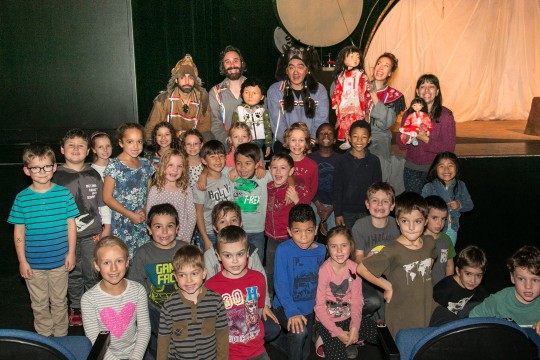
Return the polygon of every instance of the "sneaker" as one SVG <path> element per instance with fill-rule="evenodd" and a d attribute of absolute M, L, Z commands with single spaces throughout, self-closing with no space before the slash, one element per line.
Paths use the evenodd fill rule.
<path fill-rule="evenodd" d="M 353 344 L 354 345 L 347 346 L 345 352 L 348 360 L 349 359 L 357 359 L 358 355 L 358 350 L 357 346 Z"/>
<path fill-rule="evenodd" d="M 350 142 L 346 141 L 340 145 L 339 148 L 342 150 L 347 150 L 351 148 Z"/>
<path fill-rule="evenodd" d="M 69 319 L 69 326 L 82 326 L 83 324 L 82 320 L 81 313 L 80 309 L 70 308 Z"/>

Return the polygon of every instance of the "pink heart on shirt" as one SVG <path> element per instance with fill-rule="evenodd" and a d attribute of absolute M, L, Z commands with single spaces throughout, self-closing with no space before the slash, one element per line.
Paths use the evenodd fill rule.
<path fill-rule="evenodd" d="M 131 302 L 127 302 L 123 307 L 119 314 L 113 309 L 108 307 L 102 309 L 100 313 L 100 317 L 102 321 L 105 326 L 110 332 L 113 335 L 117 338 L 120 338 L 123 334 L 131 321 L 135 310 L 135 304 Z"/>

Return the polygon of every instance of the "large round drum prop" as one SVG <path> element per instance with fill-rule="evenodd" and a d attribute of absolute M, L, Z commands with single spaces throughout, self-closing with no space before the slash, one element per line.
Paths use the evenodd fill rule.
<path fill-rule="evenodd" d="M 363 0 L 340 0 L 324 1 L 302 0 L 274 0 L 274 5 L 280 21 L 289 34 L 302 43 L 319 47 L 324 47 L 336 45 L 349 37 L 358 24 L 361 17 L 363 6 Z"/>

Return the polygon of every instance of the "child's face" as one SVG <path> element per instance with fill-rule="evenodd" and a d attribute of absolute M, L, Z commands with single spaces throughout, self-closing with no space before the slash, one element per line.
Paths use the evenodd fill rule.
<path fill-rule="evenodd" d="M 123 249 L 117 246 L 106 246 L 100 248 L 97 252 L 97 261 L 94 262 L 94 268 L 101 274 L 102 280 L 111 285 L 118 285 L 125 276 L 128 266 L 128 256 Z"/>
<path fill-rule="evenodd" d="M 107 137 L 99 137 L 94 139 L 94 148 L 92 148 L 92 150 L 100 160 L 108 160 L 110 157 L 112 153 L 112 145 L 110 139 Z"/>
<path fill-rule="evenodd" d="M 480 285 L 483 278 L 484 273 L 482 269 L 468 266 L 464 266 L 461 270 L 456 265 L 455 269 L 458 282 L 460 286 L 468 290 L 473 290 Z"/>
<path fill-rule="evenodd" d="M 255 174 L 256 166 L 255 162 L 251 157 L 245 156 L 241 154 L 237 154 L 235 157 L 235 167 L 238 174 L 242 179 L 247 179 L 251 178 Z"/>
<path fill-rule="evenodd" d="M 246 272 L 247 261 L 248 255 L 248 250 L 245 244 L 241 240 L 233 243 L 220 244 L 220 249 L 217 253 L 218 259 L 222 264 L 224 269 L 223 274 L 225 277 L 233 279 L 242 277 Z"/>
<path fill-rule="evenodd" d="M 306 141 L 306 135 L 303 130 L 298 129 L 294 129 L 296 130 L 291 131 L 289 136 L 287 145 L 292 154 L 299 156 L 303 155 L 306 149 L 307 144 Z"/>
<path fill-rule="evenodd" d="M 360 63 L 360 54 L 357 52 L 352 52 L 348 54 L 347 54 L 344 60 L 344 64 L 350 69 L 352 68 L 356 68 Z"/>
<path fill-rule="evenodd" d="M 131 157 L 135 158 L 139 156 L 143 149 L 143 133 L 139 129 L 131 128 L 133 129 L 128 129 L 124 132 L 124 136 L 119 142 L 120 147 L 122 148 L 124 153 Z"/>
<path fill-rule="evenodd" d="M 156 142 L 159 146 L 161 150 L 165 150 L 169 149 L 172 142 L 172 135 L 168 127 L 162 126 L 163 127 L 159 128 L 156 134 Z"/>
<path fill-rule="evenodd" d="M 242 227 L 242 223 L 238 214 L 234 211 L 228 211 L 225 213 L 220 215 L 217 221 L 217 223 L 213 225 L 213 229 L 217 234 L 222 229 L 227 226 L 233 225 Z"/>
<path fill-rule="evenodd" d="M 219 153 L 217 154 L 208 154 L 205 158 L 201 159 L 202 163 L 207 166 L 208 169 L 214 172 L 219 173 L 222 171 L 225 165 L 225 154 Z"/>
<path fill-rule="evenodd" d="M 229 136 L 229 140 L 234 148 L 236 148 L 241 144 L 246 143 L 251 141 L 251 134 L 250 132 L 245 130 L 246 129 L 236 129 L 232 131 L 231 136 Z"/>
<path fill-rule="evenodd" d="M 432 234 L 437 235 L 441 232 L 445 225 L 448 213 L 448 210 L 440 210 L 432 207 L 429 211 L 428 215 L 427 230 Z"/>
<path fill-rule="evenodd" d="M 391 74 L 392 62 L 389 58 L 385 57 L 381 57 L 377 62 L 374 69 L 374 73 L 373 75 L 375 80 L 382 81 L 386 81 L 386 80 Z"/>
<path fill-rule="evenodd" d="M 320 130 L 318 135 L 317 136 L 317 141 L 319 148 L 331 149 L 335 143 L 336 142 L 333 129 L 331 126 L 326 126 L 321 129 Z"/>
<path fill-rule="evenodd" d="M 395 205 L 392 200 L 392 196 L 381 190 L 379 190 L 374 193 L 370 195 L 368 200 L 366 200 L 365 204 L 371 216 L 378 219 L 383 219 L 388 217 L 393 209 Z"/>
<path fill-rule="evenodd" d="M 202 286 L 207 274 L 207 270 L 197 266 L 187 264 L 175 271 L 174 276 L 177 282 L 179 288 L 184 294 L 184 296 L 189 295 L 196 295 L 199 291 Z"/>
<path fill-rule="evenodd" d="M 416 112 L 421 111 L 423 107 L 422 104 L 418 103 L 414 103 L 412 106 L 412 109 Z"/>
<path fill-rule="evenodd" d="M 259 104 L 264 98 L 264 94 L 263 96 L 261 90 L 258 86 L 246 86 L 242 94 L 242 99 L 243 97 L 244 102 L 250 106 L 254 106 Z"/>
<path fill-rule="evenodd" d="M 70 164 L 83 164 L 87 155 L 88 155 L 89 151 L 88 143 L 80 137 L 75 137 L 73 138 L 67 139 L 61 147 L 61 153 L 65 156 L 66 163 Z"/>
<path fill-rule="evenodd" d="M 198 156 L 201 148 L 202 147 L 202 143 L 198 137 L 194 135 L 189 135 L 185 137 L 184 141 L 184 145 L 186 153 L 190 156 Z"/>
<path fill-rule="evenodd" d="M 184 162 L 182 157 L 177 155 L 172 155 L 169 159 L 165 172 L 165 177 L 168 182 L 175 182 L 182 176 L 184 168 Z"/>
<path fill-rule="evenodd" d="M 49 185 L 53 175 L 57 168 L 57 165 L 53 162 L 51 158 L 47 157 L 40 158 L 35 156 L 23 169 L 23 171 L 26 175 L 31 177 L 33 183 L 40 185 Z M 43 168 L 47 166 L 47 169 Z M 39 171 L 35 173 L 34 171 Z"/>
<path fill-rule="evenodd" d="M 302 249 L 309 249 L 313 243 L 317 232 L 317 227 L 312 220 L 305 222 L 293 222 L 291 227 L 287 229 L 289 234 L 296 245 Z"/>
<path fill-rule="evenodd" d="M 409 213 L 401 213 L 398 218 L 397 221 L 401 234 L 408 240 L 412 242 L 418 240 L 423 233 L 427 221 L 419 210 L 414 210 Z"/>
<path fill-rule="evenodd" d="M 278 187 L 286 183 L 289 176 L 292 176 L 294 172 L 294 168 L 291 168 L 288 162 L 284 159 L 276 159 L 271 162 L 270 167 L 270 172 L 275 186 Z"/>
<path fill-rule="evenodd" d="M 448 159 L 441 159 L 437 165 L 437 177 L 447 185 L 449 185 L 456 176 L 457 172 L 456 166 L 454 162 L 452 160 Z"/>
<path fill-rule="evenodd" d="M 338 234 L 327 240 L 327 246 L 329 255 L 333 262 L 340 264 L 344 264 L 349 257 L 351 253 L 351 245 L 349 240 L 342 234 Z"/>
<path fill-rule="evenodd" d="M 179 227 L 174 216 L 166 214 L 157 214 L 152 217 L 151 227 L 147 226 L 147 229 L 155 244 L 157 248 L 164 249 L 169 249 L 173 248 L 176 244 L 176 238 Z"/>
<path fill-rule="evenodd" d="M 348 139 L 351 145 L 351 152 L 353 156 L 358 157 L 363 157 L 365 153 L 365 150 L 371 140 L 371 138 L 369 134 L 368 129 L 362 128 L 354 128 L 350 134 L 348 135 Z"/>
<path fill-rule="evenodd" d="M 510 274 L 512 283 L 515 285 L 515 294 L 518 301 L 524 304 L 529 304 L 533 301 L 540 296 L 540 276 L 535 275 L 530 272 L 527 268 L 523 267 L 515 268 L 514 272 Z"/>

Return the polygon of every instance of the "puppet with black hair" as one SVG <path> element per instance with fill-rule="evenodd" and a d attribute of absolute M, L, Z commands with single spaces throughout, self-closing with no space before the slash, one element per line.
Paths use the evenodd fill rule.
<path fill-rule="evenodd" d="M 320 64 L 316 50 L 312 46 L 307 47 L 298 45 L 284 46 L 284 52 L 280 57 L 278 61 L 275 76 L 278 81 L 269 88 L 267 97 L 272 129 L 275 135 L 275 140 L 282 142 L 284 129 L 296 122 L 305 122 L 308 126 L 310 133 L 314 135 L 318 126 L 328 121 L 328 98 L 324 86 L 317 82 L 313 74 Z"/>
<path fill-rule="evenodd" d="M 363 68 L 363 61 L 361 52 L 358 47 L 351 45 L 344 48 L 340 51 L 336 60 L 336 66 L 334 72 L 335 89 L 332 95 L 332 109 L 335 109 L 337 118 L 336 127 L 338 131 L 337 139 L 344 142 L 340 147 L 343 151 L 351 147 L 347 140 L 347 134 L 353 122 L 365 119 L 366 101 L 365 97 L 366 85 L 368 80 Z"/>

